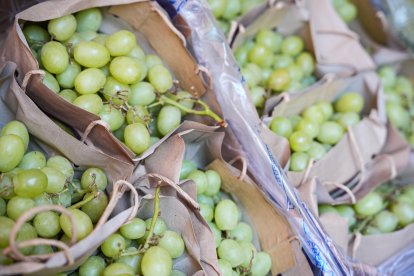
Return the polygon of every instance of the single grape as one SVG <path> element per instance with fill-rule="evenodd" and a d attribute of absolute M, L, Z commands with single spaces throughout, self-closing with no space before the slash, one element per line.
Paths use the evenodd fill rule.
<path fill-rule="evenodd" d="M 87 68 L 82 71 L 76 76 L 74 84 L 76 91 L 80 94 L 90 94 L 98 92 L 104 86 L 106 82 L 106 78 L 105 76 L 100 69 L 94 68 Z"/>
<path fill-rule="evenodd" d="M 379 212 L 383 207 L 383 201 L 382 196 L 375 192 L 371 192 L 363 198 L 357 202 L 354 206 L 356 213 L 362 216 L 370 216 L 375 214 Z"/>
<path fill-rule="evenodd" d="M 351 22 L 352 21 L 356 18 L 357 14 L 357 9 L 355 5 L 352 3 L 347 1 L 337 10 L 342 19 L 347 23 Z"/>
<path fill-rule="evenodd" d="M 241 247 L 237 241 L 229 239 L 224 239 L 220 244 L 217 250 L 218 256 L 220 258 L 226 260 L 230 263 L 232 267 L 236 267 L 240 265 L 244 260 L 243 252 Z"/>
<path fill-rule="evenodd" d="M 266 92 L 264 88 L 259 86 L 257 86 L 250 89 L 250 93 L 252 98 L 253 104 L 254 102 L 255 107 L 259 107 L 263 106 L 264 103 L 266 98 Z"/>
<path fill-rule="evenodd" d="M 61 88 L 73 88 L 75 84 L 75 80 L 77 76 L 81 71 L 81 68 L 79 64 L 73 61 L 70 61 L 66 69 L 61 73 L 56 75 L 56 78 Z"/>
<path fill-rule="evenodd" d="M 242 250 L 243 255 L 244 257 L 241 266 L 245 268 L 248 268 L 257 253 L 257 251 L 255 247 L 251 242 L 243 241 L 239 241 L 239 244 Z"/>
<path fill-rule="evenodd" d="M 55 156 L 53 156 L 48 159 L 46 165 L 48 167 L 54 168 L 58 170 L 64 174 L 66 178 L 70 180 L 73 178 L 74 174 L 74 170 L 72 165 L 70 161 L 64 157 L 57 155 Z"/>
<path fill-rule="evenodd" d="M 215 224 L 212 222 L 208 222 L 208 224 L 213 234 L 214 239 L 216 247 L 217 248 L 220 244 L 222 240 L 221 231 L 221 230 L 217 228 L 216 224 Z"/>
<path fill-rule="evenodd" d="M 146 57 L 144 52 L 140 46 L 136 44 L 128 54 L 127 56 L 132 57 L 138 59 L 142 59 L 143 61 Z"/>
<path fill-rule="evenodd" d="M 240 1 L 238 0 L 227 0 L 227 4 L 223 14 L 222 16 L 224 19 L 231 20 L 237 16 L 240 13 L 241 9 Z"/>
<path fill-rule="evenodd" d="M 79 96 L 76 92 L 70 89 L 63 89 L 57 94 L 61 97 L 67 101 L 71 103 Z"/>
<path fill-rule="evenodd" d="M 268 29 L 261 29 L 256 35 L 255 39 L 257 44 L 260 44 L 265 46 L 269 49 L 274 53 L 278 52 L 280 49 L 283 39 L 282 35 L 281 34 L 277 32 L 273 32 L 272 30 Z"/>
<path fill-rule="evenodd" d="M 273 63 L 273 58 L 272 51 L 268 48 L 265 46 L 261 44 L 256 44 L 253 48 L 249 50 L 248 55 L 248 61 L 256 64 L 260 66 L 265 68 L 270 67 Z"/>
<path fill-rule="evenodd" d="M 295 131 L 290 135 L 289 140 L 291 149 L 294 151 L 300 152 L 301 151 L 305 151 L 309 150 L 312 144 L 312 138 L 308 135 L 305 133 L 301 131 Z"/>
<path fill-rule="evenodd" d="M 162 65 L 156 65 L 149 69 L 148 74 L 148 79 L 151 84 L 155 89 L 158 92 L 163 93 L 165 92 L 173 86 L 173 80 L 172 76 L 168 70 L 167 68 Z"/>
<path fill-rule="evenodd" d="M 103 191 L 106 189 L 107 183 L 107 178 L 105 173 L 102 169 L 98 168 L 89 168 L 83 172 L 81 179 L 81 185 L 82 189 L 91 191 L 95 188 L 99 189 L 99 190 Z"/>
<path fill-rule="evenodd" d="M 224 13 L 225 9 L 226 9 L 228 0 L 208 0 L 208 3 L 211 10 L 214 16 L 217 18 L 221 17 Z"/>
<path fill-rule="evenodd" d="M 120 228 L 120 232 L 125 238 L 130 239 L 138 239 L 144 236 L 146 231 L 146 225 L 145 221 L 139 218 L 135 218 L 126 224 L 125 224 Z"/>
<path fill-rule="evenodd" d="M 296 63 L 301 69 L 304 75 L 305 76 L 309 76 L 314 72 L 315 68 L 315 62 L 313 57 L 310 53 L 306 52 L 301 52 L 296 59 Z"/>
<path fill-rule="evenodd" d="M 206 222 L 211 222 L 213 220 L 214 214 L 213 207 L 210 206 L 202 203 L 199 203 L 200 207 L 200 213 Z"/>
<path fill-rule="evenodd" d="M 219 271 L 220 269 L 221 275 L 226 276 L 232 276 L 232 272 L 233 272 L 231 263 L 228 261 L 224 259 L 218 259 Z"/>
<path fill-rule="evenodd" d="M 77 241 L 81 240 L 91 233 L 93 229 L 93 225 L 88 215 L 81 211 L 77 209 L 68 209 L 68 210 L 72 215 L 75 221 L 75 225 L 77 232 L 76 239 Z M 66 236 L 70 238 L 72 237 L 72 223 L 70 219 L 67 215 L 63 214 L 60 217 L 60 224 L 62 229 Z"/>
<path fill-rule="evenodd" d="M 156 97 L 155 93 L 154 88 L 150 83 L 146 82 L 137 82 L 139 83 L 132 84 L 130 87 L 131 91 L 129 96 L 128 103 L 134 106 L 137 105 L 148 105 L 155 101 Z"/>
<path fill-rule="evenodd" d="M 398 218 L 399 222 L 400 225 L 405 226 L 413 222 L 414 220 L 414 208 L 412 204 L 406 203 L 401 203 L 401 202 L 393 205 L 391 209 L 394 214 Z"/>
<path fill-rule="evenodd" d="M 50 41 L 43 45 L 40 56 L 42 64 L 47 71 L 54 74 L 59 74 L 65 71 L 69 63 L 69 55 L 65 47 L 60 43 L 56 41 Z"/>
<path fill-rule="evenodd" d="M 183 179 L 187 179 L 189 174 L 193 171 L 197 169 L 197 165 L 193 162 L 185 159 L 186 160 L 183 160 L 181 167 L 180 176 L 180 180 Z"/>
<path fill-rule="evenodd" d="M 44 71 L 45 74 L 43 78 L 42 83 L 48 88 L 55 93 L 59 93 L 60 89 L 59 83 L 58 82 L 54 76 L 48 72 Z"/>
<path fill-rule="evenodd" d="M 83 41 L 77 44 L 74 50 L 74 57 L 76 62 L 85 67 L 92 68 L 98 68 L 102 67 L 108 63 L 110 59 L 110 55 L 108 50 L 102 45 L 96 42 L 92 41 Z"/>
<path fill-rule="evenodd" d="M 81 208 L 82 211 L 89 216 L 93 224 L 97 223 L 104 212 L 108 204 L 108 198 L 106 194 L 104 192 L 100 191 L 92 200 L 84 204 Z M 85 199 L 89 196 L 89 194 L 85 194 L 84 200 Z"/>
<path fill-rule="evenodd" d="M 294 61 L 292 57 L 288 55 L 275 55 L 273 67 L 275 68 L 273 69 L 281 69 L 285 68 L 285 69 L 290 65 L 294 63 Z"/>
<path fill-rule="evenodd" d="M 302 117 L 319 124 L 323 122 L 324 122 L 325 117 L 324 114 L 320 108 L 316 105 L 313 105 L 306 108 L 305 109 L 302 113 Z"/>
<path fill-rule="evenodd" d="M 218 203 L 214 211 L 214 216 L 215 222 L 218 228 L 223 231 L 226 230 L 233 230 L 237 225 L 239 217 L 239 211 L 237 206 L 233 201 L 228 199 L 224 199 Z"/>
<path fill-rule="evenodd" d="M 102 257 L 98 256 L 91 256 L 81 265 L 78 272 L 80 276 L 101 276 L 106 266 L 105 260 Z"/>
<path fill-rule="evenodd" d="M 32 198 L 33 202 L 34 200 L 35 206 L 49 205 L 52 205 L 53 203 L 51 198 L 50 195 L 45 192 L 37 196 Z"/>
<path fill-rule="evenodd" d="M 263 276 L 268 274 L 270 270 L 272 265 L 272 261 L 270 255 L 265 252 L 258 252 L 253 260 L 251 270 L 252 275 L 258 275 Z"/>
<path fill-rule="evenodd" d="M 262 72 L 261 68 L 257 65 L 253 63 L 248 63 L 241 71 L 243 75 L 248 86 L 248 87 L 252 87 L 250 88 L 257 86 L 262 80 Z"/>
<path fill-rule="evenodd" d="M 30 24 L 25 24 L 23 30 L 23 34 L 24 34 L 27 41 L 30 46 L 35 45 L 39 46 L 45 44 L 48 40 L 49 42 L 50 38 L 49 34 L 45 29 L 38 25 Z"/>
<path fill-rule="evenodd" d="M 347 112 L 343 113 L 337 113 L 336 122 L 339 123 L 345 130 L 348 126 L 350 127 L 355 125 L 360 122 L 360 117 L 358 113 L 352 112 Z"/>
<path fill-rule="evenodd" d="M 208 187 L 208 179 L 205 173 L 199 170 L 195 170 L 189 174 L 187 178 L 194 181 L 196 185 L 197 193 L 198 194 L 203 194 L 206 190 Z"/>
<path fill-rule="evenodd" d="M 66 183 L 66 177 L 63 173 L 56 169 L 51 167 L 45 167 L 41 169 L 43 173 L 47 176 L 47 187 L 45 191 L 48 193 L 57 193 L 61 192 L 64 188 Z"/>
<path fill-rule="evenodd" d="M 333 145 L 339 142 L 342 138 L 344 134 L 344 130 L 343 130 L 342 126 L 335 122 L 329 121 L 322 123 L 321 127 L 320 125 L 320 130 L 317 136 L 317 140 L 323 143 L 329 144 Z"/>
<path fill-rule="evenodd" d="M 28 240 L 36 239 L 37 238 L 37 234 L 36 230 L 32 225 L 28 223 L 24 223 L 21 227 L 20 230 L 17 235 L 16 242 L 19 243 Z M 26 247 L 19 250 L 22 254 L 27 255 L 31 254 L 34 249 L 34 246 L 28 246 L 30 247 Z"/>
<path fill-rule="evenodd" d="M 29 198 L 19 197 L 20 196 L 15 196 L 8 201 L 7 206 L 7 216 L 12 219 L 16 220 L 24 213 L 29 210 L 33 208 L 35 204 L 33 200 Z"/>
<path fill-rule="evenodd" d="M 102 276 L 133 276 L 135 275 L 134 272 L 130 266 L 123 263 L 121 263 L 115 262 L 106 267 L 103 272 Z"/>
<path fill-rule="evenodd" d="M 328 213 L 332 213 L 339 214 L 338 210 L 334 207 L 330 205 L 328 205 L 322 204 L 318 206 L 318 212 L 320 217 L 323 214 Z"/>
<path fill-rule="evenodd" d="M 6 201 L 2 198 L 0 196 L 0 216 L 4 216 L 5 215 L 7 210 Z"/>
<path fill-rule="evenodd" d="M 300 172 L 305 170 L 309 162 L 309 156 L 307 153 L 303 152 L 295 152 L 291 155 L 290 160 L 290 170 L 292 171 L 296 171 Z"/>
<path fill-rule="evenodd" d="M 52 247 L 48 245 L 37 245 L 35 246 L 34 247 L 32 253 L 34 255 L 47 254 L 54 253 L 54 251 Z"/>
<path fill-rule="evenodd" d="M 273 118 L 270 124 L 270 129 L 275 133 L 286 138 L 290 138 L 289 137 L 292 133 L 293 130 L 292 125 L 289 119 L 288 119 L 284 117 L 278 116 Z"/>
<path fill-rule="evenodd" d="M 64 41 L 68 39 L 75 33 L 77 25 L 76 19 L 73 15 L 69 14 L 58 18 L 52 19 L 49 21 L 48 26 L 48 31 L 53 38 L 59 41 Z"/>
<path fill-rule="evenodd" d="M 148 69 L 149 69 L 156 65 L 163 65 L 163 63 L 159 56 L 153 54 L 149 54 L 145 56 L 145 63 Z"/>
<path fill-rule="evenodd" d="M 207 170 L 205 173 L 207 180 L 208 183 L 207 188 L 204 193 L 208 196 L 212 196 L 216 194 L 220 191 L 221 185 L 221 178 L 219 174 L 216 171 L 212 170 Z"/>
<path fill-rule="evenodd" d="M 138 60 L 130 57 L 124 56 L 116 57 L 111 61 L 109 68 L 111 75 L 117 80 L 122 83 L 127 84 L 132 84 L 143 79 L 145 77 L 145 73 L 146 69 L 145 65 Z"/>
<path fill-rule="evenodd" d="M 283 91 L 287 89 L 288 88 L 291 81 L 289 73 L 287 70 L 288 69 L 281 68 L 277 69 L 272 73 L 267 81 L 267 87 L 273 90 L 278 91 Z"/>
<path fill-rule="evenodd" d="M 96 32 L 100 28 L 102 20 L 102 14 L 99 8 L 91 8 L 80 11 L 75 15 L 77 23 L 77 29 L 75 29 L 79 32 L 88 31 L 92 31 Z"/>
<path fill-rule="evenodd" d="M 61 228 L 59 221 L 59 215 L 52 211 L 48 211 L 37 214 L 34 219 L 33 224 L 39 236 L 46 238 L 51 238 L 55 236 L 60 232 Z"/>
<path fill-rule="evenodd" d="M 162 236 L 167 230 L 167 226 L 165 222 L 162 218 L 158 217 L 155 224 L 153 232 L 154 235 Z M 146 226 L 146 232 L 143 238 L 145 239 L 147 238 L 149 234 L 148 230 L 150 229 L 151 221 L 152 223 L 152 218 L 148 218 L 150 219 L 145 220 Z"/>
<path fill-rule="evenodd" d="M 73 104 L 78 107 L 96 115 L 98 115 L 101 111 L 103 107 L 103 102 L 102 100 L 98 95 L 94 94 L 87 94 L 77 97 L 73 102 Z"/>
<path fill-rule="evenodd" d="M 124 135 L 125 143 L 135 154 L 140 154 L 144 152 L 149 147 L 150 143 L 150 135 L 147 128 L 141 123 L 134 123 L 125 127 Z"/>
<path fill-rule="evenodd" d="M 145 253 L 142 259 L 141 265 L 141 269 L 144 276 L 150 276 L 154 275 L 161 276 L 169 276 L 172 270 L 172 260 L 167 250 L 166 250 L 161 247 L 157 246 L 153 246 L 148 249 Z"/>
<path fill-rule="evenodd" d="M 336 212 L 337 210 L 338 214 L 347 219 L 348 223 L 349 228 L 350 227 L 354 226 L 356 222 L 355 213 L 354 209 L 351 206 L 347 205 L 340 205 L 336 207 Z"/>
<path fill-rule="evenodd" d="M 45 173 L 38 169 L 29 169 L 27 170 L 23 170 L 13 177 L 14 192 L 21 197 L 25 197 L 29 198 L 34 197 L 41 194 L 41 193 L 45 192 L 48 186 L 48 179 Z"/>
<path fill-rule="evenodd" d="M 312 142 L 312 144 L 309 150 L 307 151 L 306 152 L 308 156 L 316 161 L 317 161 L 323 158 L 327 151 L 323 145 L 317 142 Z"/>
<path fill-rule="evenodd" d="M 105 121 L 110 126 L 111 130 L 111 131 L 115 131 L 120 128 L 123 124 L 125 120 L 125 118 L 121 111 L 115 108 L 108 104 L 104 104 L 102 109 L 99 115 L 103 121 Z"/>
<path fill-rule="evenodd" d="M 251 242 L 253 238 L 253 231 L 251 227 L 246 223 L 242 222 L 239 222 L 234 229 L 230 231 L 230 238 L 234 239 L 238 241 L 242 241 Z"/>
<path fill-rule="evenodd" d="M 321 101 L 317 103 L 316 106 L 322 113 L 325 121 L 330 119 L 334 112 L 333 105 L 329 102 L 325 101 Z"/>
<path fill-rule="evenodd" d="M 358 113 L 362 111 L 364 104 L 364 100 L 361 95 L 355 92 L 348 92 L 340 97 L 335 103 L 335 110 L 338 112 L 354 112 Z"/>
<path fill-rule="evenodd" d="M 400 129 L 403 130 L 408 128 L 410 123 L 410 119 L 409 115 L 406 111 L 401 105 L 389 102 L 388 103 L 387 101 L 386 106 L 387 115 L 390 121 L 395 127 Z"/>
<path fill-rule="evenodd" d="M 281 46 L 281 50 L 282 54 L 293 56 L 296 56 L 303 51 L 304 45 L 304 44 L 303 40 L 299 37 L 295 35 L 292 35 L 287 37 L 282 41 Z"/>
<path fill-rule="evenodd" d="M 13 134 L 19 136 L 22 140 L 25 146 L 25 150 L 27 149 L 29 142 L 29 134 L 27 129 L 25 125 L 18 121 L 14 120 L 9 122 L 5 125 L 3 127 L 1 130 L 1 136 L 4 136 L 9 134 Z"/>
<path fill-rule="evenodd" d="M 313 139 L 314 138 L 317 136 L 320 130 L 319 124 L 318 123 L 307 118 L 302 118 L 304 119 L 301 119 L 296 127 L 296 131 L 300 131 L 306 134 Z"/>
<path fill-rule="evenodd" d="M 105 99 L 112 102 L 113 104 L 118 105 L 123 105 L 129 98 L 131 93 L 131 89 L 128 84 L 124 84 L 118 81 L 112 77 L 108 77 L 107 79 L 106 77 L 106 82 L 104 85 L 102 93 L 104 95 Z"/>
<path fill-rule="evenodd" d="M 110 51 L 111 56 L 123 56 L 128 54 L 133 48 L 136 44 L 136 40 L 135 36 L 132 32 L 125 30 L 121 30 L 116 32 L 115 32 L 109 36 L 106 40 L 105 44 L 106 48 Z"/>
<path fill-rule="evenodd" d="M 100 248 L 101 248 L 102 253 L 107 257 L 112 258 L 118 256 L 125 248 L 125 240 L 122 235 L 117 234 L 113 234 L 107 238 L 102 244 Z"/>
<path fill-rule="evenodd" d="M 0 216 L 0 226 L 1 224 L 0 231 L 0 248 L 4 248 L 8 246 L 9 244 L 9 239 L 10 233 L 14 224 L 14 222 L 13 220 L 9 218 L 4 216 Z"/>
<path fill-rule="evenodd" d="M 383 233 L 387 233 L 392 232 L 396 229 L 398 225 L 399 219 L 396 215 L 386 210 L 383 210 L 375 216 L 374 220 L 374 224 L 378 229 L 380 231 Z"/>
<path fill-rule="evenodd" d="M 168 251 L 168 252 L 173 259 L 180 257 L 184 252 L 185 248 L 185 245 L 181 235 L 173 231 L 167 230 L 159 241 L 158 245 Z"/>
<path fill-rule="evenodd" d="M 181 122 L 181 111 L 177 107 L 171 106 L 163 106 L 158 116 L 157 120 L 157 124 L 159 132 L 164 136 L 179 126 Z"/>

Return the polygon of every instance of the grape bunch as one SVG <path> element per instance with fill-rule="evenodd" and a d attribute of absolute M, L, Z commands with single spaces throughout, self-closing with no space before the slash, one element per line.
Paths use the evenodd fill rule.
<path fill-rule="evenodd" d="M 281 116 L 277 116 L 273 118 L 269 126 L 273 132 L 288 139 L 293 152 L 290 159 L 290 171 L 304 171 L 308 164 L 311 158 L 316 161 L 322 159 L 329 149 L 339 142 L 349 127 L 356 125 L 360 120 L 360 113 L 364 105 L 364 101 L 361 95 L 355 92 L 348 92 L 344 94 L 333 104 L 326 101 L 321 101 L 304 109 L 300 115 L 295 115 L 288 118 Z"/>
<path fill-rule="evenodd" d="M 332 3 L 336 11 L 342 19 L 347 24 L 351 22 L 356 18 L 358 11 L 355 5 L 349 0 L 332 0 Z"/>
<path fill-rule="evenodd" d="M 73 14 L 67 15 L 38 24 L 25 24 L 23 31 L 33 54 L 37 58 L 40 67 L 45 70 L 43 83 L 53 91 L 72 104 L 98 116 L 109 125 L 110 129 L 118 139 L 122 141 L 136 154 L 142 153 L 166 134 L 180 125 L 183 117 L 186 113 L 191 113 L 210 116 L 218 122 L 222 121 L 217 115 L 213 113 L 205 103 L 193 97 L 190 93 L 179 88 L 179 83 L 173 77 L 158 55 L 152 54 L 146 54 L 137 42 L 135 34 L 127 30 L 119 30 L 109 35 L 98 32 L 102 21 L 102 12 L 97 8 L 92 8 Z M 193 110 L 197 102 L 204 110 Z"/>
<path fill-rule="evenodd" d="M 397 186 L 392 183 L 385 183 L 367 195 L 352 206 L 348 205 L 340 205 L 336 206 L 326 205 L 319 205 L 319 211 L 320 215 L 329 212 L 336 213 L 347 219 L 350 232 L 353 233 L 359 232 L 365 235 L 369 235 L 394 232 L 414 222 L 414 185 L 401 186 Z"/>
<path fill-rule="evenodd" d="M 208 0 L 209 6 L 214 16 L 218 21 L 220 27 L 224 33 L 228 33 L 230 26 L 231 22 L 237 20 L 241 16 L 245 14 L 254 8 L 264 3 L 264 0 Z"/>
<path fill-rule="evenodd" d="M 389 119 L 393 126 L 395 126 L 406 139 L 413 148 L 414 146 L 414 90 L 413 85 L 410 79 L 397 73 L 392 67 L 384 66 L 378 72 L 383 86 L 386 102 L 386 111 Z"/>
<path fill-rule="evenodd" d="M 76 240 L 81 240 L 92 232 L 94 223 L 98 222 L 108 203 L 108 199 L 105 190 L 107 183 L 106 173 L 99 168 L 88 168 L 78 178 L 75 174 L 74 168 L 69 160 L 62 156 L 56 155 L 47 159 L 41 151 L 29 151 L 25 153 L 28 147 L 29 139 L 29 134 L 24 124 L 18 121 L 11 121 L 2 128 L 0 139 L 0 242 L 0 264 L 9 264 L 14 261 L 4 256 L 2 252 L 9 244 L 9 238 L 10 232 L 16 220 L 27 211 L 37 206 L 58 205 L 65 207 L 72 215 L 76 223 Z M 72 237 L 72 222 L 66 214 L 59 214 L 53 211 L 46 211 L 36 215 L 32 220 L 23 224 L 17 236 L 18 242 L 39 237 L 57 239 L 68 242 Z M 55 249 L 48 245 L 37 245 L 20 249 L 24 255 L 52 253 Z"/>
<path fill-rule="evenodd" d="M 255 38 L 244 42 L 234 53 L 251 94 L 254 104 L 259 110 L 264 106 L 265 100 L 273 94 L 285 91 L 294 92 L 309 86 L 317 80 L 313 75 L 315 68 L 315 64 L 314 57 L 308 52 L 304 50 L 304 42 L 298 35 L 292 35 L 284 37 L 279 32 L 268 29 L 262 29 L 256 34 Z"/>
<path fill-rule="evenodd" d="M 253 231 L 250 225 L 241 221 L 241 213 L 235 202 L 226 194 L 220 191 L 221 187 L 221 177 L 216 171 L 212 170 L 203 171 L 198 169 L 194 163 L 188 160 L 184 160 L 181 170 L 180 179 L 190 179 L 195 182 L 197 190 L 197 198 L 203 218 L 207 221 L 214 236 L 217 250 L 219 267 L 223 276 L 238 275 L 252 275 L 256 276 L 268 274 L 271 268 L 272 261 L 270 255 L 265 252 L 258 252 L 252 242 L 253 238 Z"/>
<path fill-rule="evenodd" d="M 168 229 L 166 222 L 159 215 L 159 188 L 157 188 L 156 197 L 154 201 L 154 216 L 145 220 L 137 217 L 120 227 L 119 231 L 108 237 L 102 244 L 97 254 L 88 258 L 74 273 L 67 275 L 92 276 L 106 276 L 127 275 L 131 276 L 138 275 L 150 276 L 154 275 L 165 276 L 173 275 L 178 276 L 187 275 L 180 271 L 172 269 L 173 265 L 173 260 L 182 256 L 185 250 L 185 244 L 180 234 L 174 231 Z M 62 276 L 67 274 L 62 273 Z"/>

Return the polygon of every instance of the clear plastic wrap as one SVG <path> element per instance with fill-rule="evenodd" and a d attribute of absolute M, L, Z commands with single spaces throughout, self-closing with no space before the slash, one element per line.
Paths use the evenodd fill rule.
<path fill-rule="evenodd" d="M 348 265 L 348 258 L 336 248 L 332 241 L 323 230 L 304 202 L 299 197 L 297 192 L 287 183 L 285 175 L 269 148 L 263 141 L 260 130 L 261 122 L 254 107 L 250 102 L 239 68 L 235 61 L 222 33 L 216 25 L 213 17 L 209 10 L 206 2 L 202 0 L 195 0 L 191 1 L 183 0 L 181 1 L 171 1 L 179 15 L 185 19 L 190 27 L 189 41 L 199 64 L 208 69 L 211 78 L 211 84 L 223 111 L 225 119 L 238 139 L 249 161 L 249 170 L 253 172 L 262 190 L 273 205 L 283 211 L 302 243 L 303 248 L 311 261 L 321 275 L 348 275 L 352 274 L 365 275 L 365 270 L 362 264 L 356 264 L 357 268 L 353 265 Z"/>

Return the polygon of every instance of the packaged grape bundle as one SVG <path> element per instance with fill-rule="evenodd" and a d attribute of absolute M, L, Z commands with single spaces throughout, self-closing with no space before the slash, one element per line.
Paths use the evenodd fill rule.
<path fill-rule="evenodd" d="M 394 128 L 385 123 L 385 111 L 381 101 L 383 96 L 378 77 L 373 73 L 365 73 L 350 78 L 326 79 L 324 84 L 313 87 L 302 93 L 294 94 L 283 93 L 279 98 L 273 99 L 273 106 L 268 102 L 269 116 L 262 118 L 276 134 L 289 140 L 291 151 L 288 177 L 293 185 L 297 187 L 316 176 L 321 182 L 320 192 L 335 202 L 348 201 L 356 195 L 358 198 L 378 184 L 395 177 L 407 165 L 408 147 L 396 133 Z"/>
<path fill-rule="evenodd" d="M 172 25 L 160 6 L 156 2 L 142 1 L 96 1 L 85 3 L 81 1 L 74 2 L 63 8 L 61 3 L 50 1 L 35 6 L 17 15 L 13 28 L 8 36 L 2 58 L 16 61 L 19 67 L 17 79 L 21 82 L 25 76 L 27 83 L 26 93 L 48 114 L 58 119 L 77 130 L 83 138 L 88 137 L 98 149 L 108 144 L 112 144 L 110 155 L 120 155 L 130 160 L 137 155 L 141 156 L 136 161 L 143 158 L 147 149 L 180 125 L 184 115 L 190 114 L 210 116 L 216 124 L 223 124 L 223 120 L 198 98 L 207 91 L 201 76 L 201 71 L 186 48 L 182 36 Z M 11 44 L 19 46 L 19 51 L 12 49 Z"/>

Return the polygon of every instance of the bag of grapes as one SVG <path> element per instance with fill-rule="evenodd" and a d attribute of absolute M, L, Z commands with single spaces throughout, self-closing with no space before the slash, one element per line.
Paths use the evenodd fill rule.
<path fill-rule="evenodd" d="M 221 148 L 224 136 L 223 132 L 208 132 L 195 130 L 186 134 L 172 137 L 164 144 L 159 147 L 153 155 L 146 159 L 145 166 L 148 172 L 154 172 L 164 170 L 174 179 L 184 180 L 189 179 L 196 183 L 197 191 L 197 200 L 200 205 L 201 214 L 209 226 L 215 238 L 216 243 L 213 249 L 217 248 L 220 270 L 224 274 L 234 271 L 241 273 L 251 273 L 255 275 L 264 275 L 272 269 L 272 275 L 291 270 L 310 272 L 307 262 L 296 239 L 287 222 L 265 199 L 256 185 L 246 174 L 246 163 L 241 171 L 222 161 Z M 153 166 L 158 163 L 161 157 L 169 166 Z M 181 169 L 172 170 L 171 164 L 181 165 Z M 147 160 L 154 158 L 154 162 L 147 167 Z M 172 148 L 177 149 L 176 153 L 167 150 Z M 260 248 L 264 252 L 259 252 Z"/>
<path fill-rule="evenodd" d="M 159 5 L 152 1 L 132 1 L 99 0 L 86 2 L 78 0 L 67 4 L 54 1 L 47 1 L 32 7 L 18 14 L 13 27 L 10 31 L 1 58 L 14 61 L 18 64 L 18 80 L 21 85 L 24 78 L 28 79 L 26 92 L 38 106 L 51 116 L 58 119 L 78 131 L 84 137 L 88 137 L 98 149 L 111 143 L 111 155 L 120 156 L 131 161 L 137 155 L 142 155 L 152 144 L 179 126 L 185 114 L 192 114 L 209 116 L 219 124 L 224 122 L 205 103 L 198 98 L 206 92 L 200 69 L 186 48 L 182 34 L 175 29 Z"/>
<path fill-rule="evenodd" d="M 123 224 L 138 206 L 138 194 L 135 193 L 135 208 L 131 207 L 121 217 L 111 220 L 109 225 L 104 226 L 127 187 L 135 191 L 132 185 L 124 181 L 132 173 L 133 165 L 114 158 L 87 146 L 69 135 L 39 109 L 25 94 L 14 79 L 15 65 L 7 62 L 1 70 L 0 77 L 1 136 L 0 177 L 0 233 L 0 275 L 9 275 L 39 273 L 43 274 L 52 274 L 74 267 L 87 257 L 111 234 Z M 107 190 L 113 190 L 109 200 Z M 46 148 L 46 155 L 42 150 Z"/>
<path fill-rule="evenodd" d="M 290 158 L 288 177 L 293 185 L 299 186 L 313 177 L 318 177 L 322 184 L 321 192 L 331 195 L 335 200 L 346 201 L 350 200 L 350 193 L 344 192 L 350 189 L 354 193 L 362 192 L 396 176 L 407 165 L 408 147 L 395 133 L 395 129 L 385 123 L 385 112 L 382 102 L 382 93 L 378 77 L 373 73 L 366 73 L 348 78 L 324 78 L 324 83 L 310 88 L 302 93 L 289 94 L 285 92 L 277 98 L 271 99 L 268 104 L 269 116 L 262 118 L 276 134 L 289 140 L 292 153 Z"/>

